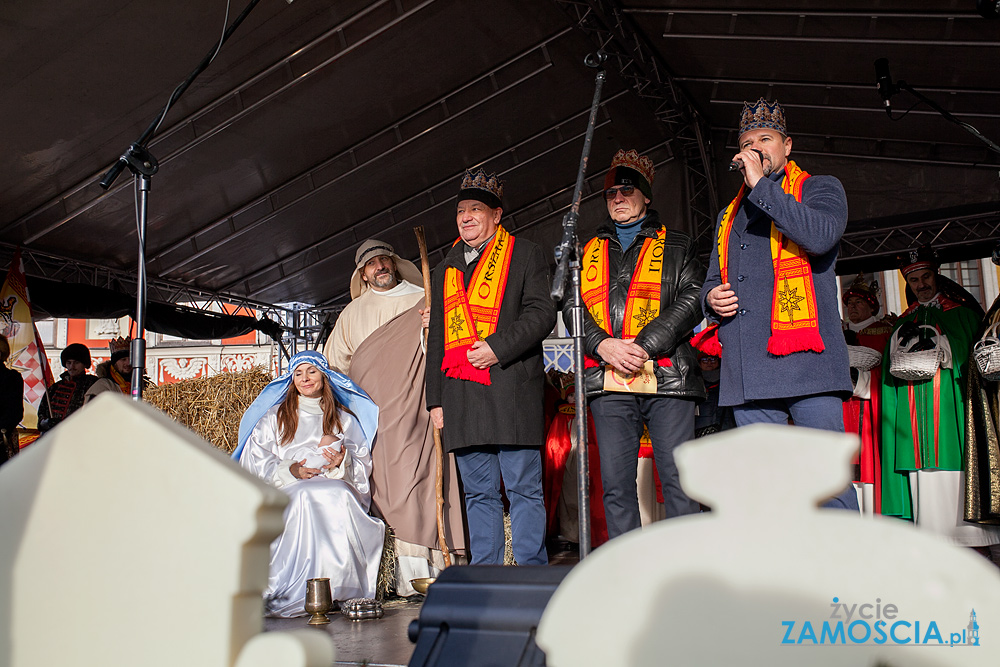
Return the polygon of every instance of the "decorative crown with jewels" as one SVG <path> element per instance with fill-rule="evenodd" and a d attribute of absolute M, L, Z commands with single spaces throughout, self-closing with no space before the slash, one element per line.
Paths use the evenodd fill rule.
<path fill-rule="evenodd" d="M 759 129 L 770 129 L 775 130 L 787 137 L 787 125 L 783 109 L 777 101 L 769 102 L 761 98 L 754 104 L 744 103 L 740 121 L 739 133 L 740 137 L 748 131 Z"/>
<path fill-rule="evenodd" d="M 131 341 L 131 337 L 119 337 L 109 340 L 109 350 L 111 354 L 124 351 L 128 351 L 130 347 Z"/>
<path fill-rule="evenodd" d="M 484 191 L 493 195 L 499 200 L 503 200 L 503 183 L 495 173 L 488 174 L 481 168 L 475 171 L 466 170 L 461 185 L 461 190 L 470 189 L 476 189 Z"/>
<path fill-rule="evenodd" d="M 879 301 L 880 287 L 878 281 L 874 279 L 870 286 L 865 279 L 863 273 L 859 273 L 843 296 L 843 301 L 845 306 L 849 297 L 856 296 L 867 301 L 872 308 L 874 313 L 877 313 L 880 307 Z"/>
<path fill-rule="evenodd" d="M 632 169 L 642 175 L 650 185 L 653 183 L 655 172 L 654 164 L 648 156 L 638 154 L 637 150 L 633 149 L 625 150 L 620 148 L 612 159 L 611 166 L 612 170 L 620 166 Z"/>

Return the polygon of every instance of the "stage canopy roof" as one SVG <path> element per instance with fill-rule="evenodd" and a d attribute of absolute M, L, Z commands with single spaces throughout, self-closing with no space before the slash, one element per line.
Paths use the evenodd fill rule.
<path fill-rule="evenodd" d="M 1000 233 L 1000 156 L 923 104 L 892 122 L 875 88 L 874 59 L 886 57 L 893 75 L 1000 143 L 1000 22 L 977 14 L 975 0 L 709 0 L 589 0 L 262 0 L 167 116 L 148 147 L 161 165 L 151 184 L 147 241 L 150 276 L 165 301 L 217 293 L 269 304 L 295 302 L 325 307 L 346 303 L 355 250 L 366 237 L 383 238 L 410 260 L 418 255 L 412 227 L 423 225 L 435 263 L 455 237 L 454 200 L 464 168 L 481 165 L 506 179 L 505 218 L 511 231 L 551 247 L 556 243 L 575 180 L 596 73 L 584 65 L 584 56 L 603 46 L 610 54 L 584 198 L 581 232 L 590 234 L 604 215 L 600 181 L 615 150 L 628 146 L 650 153 L 658 166 L 653 205 L 672 226 L 694 233 L 707 253 L 714 213 L 734 195 L 739 181 L 725 170 L 735 150 L 735 128 L 743 99 L 776 98 L 786 107 L 795 158 L 806 171 L 838 175 L 848 192 L 851 219 L 842 247 L 841 272 L 887 267 L 897 251 L 933 240 L 955 258 L 984 256 Z M 223 33 L 225 1 L 37 0 L 0 6 L 0 238 L 4 257 L 23 245 L 29 275 L 110 285 L 134 273 L 137 244 L 134 184 L 127 171 L 107 194 L 96 181 L 139 134 Z M 903 91 L 891 98 L 896 118 L 917 100 Z M 228 21 L 244 9 L 244 0 L 234 0 Z"/>

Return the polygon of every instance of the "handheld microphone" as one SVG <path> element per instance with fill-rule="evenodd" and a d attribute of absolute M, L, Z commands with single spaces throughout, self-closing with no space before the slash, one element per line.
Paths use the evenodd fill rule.
<path fill-rule="evenodd" d="M 876 84 L 879 94 L 883 101 L 887 114 L 891 117 L 891 97 L 896 91 L 890 74 L 888 60 L 885 58 L 881 58 L 874 61 L 874 65 L 876 78 Z"/>
<path fill-rule="evenodd" d="M 741 161 L 733 160 L 729 166 L 728 171 L 733 172 L 738 171 L 741 166 Z M 762 164 L 765 158 L 763 152 L 758 149 L 750 149 L 754 152 L 760 157 Z"/>

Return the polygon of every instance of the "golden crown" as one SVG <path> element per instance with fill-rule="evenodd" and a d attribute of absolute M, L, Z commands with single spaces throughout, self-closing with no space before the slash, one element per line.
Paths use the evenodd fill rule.
<path fill-rule="evenodd" d="M 465 172 L 461 185 L 461 190 L 470 189 L 478 189 L 488 192 L 493 195 L 499 200 L 503 200 L 503 183 L 495 173 L 488 174 L 482 168 L 475 171 L 469 170 Z"/>
<path fill-rule="evenodd" d="M 866 280 L 863 272 L 860 272 L 851 284 L 845 294 L 845 299 L 848 294 L 869 295 L 877 297 L 880 292 L 880 287 L 878 281 L 874 280 L 870 285 Z"/>
<path fill-rule="evenodd" d="M 652 161 L 647 155 L 639 155 L 635 149 L 630 149 L 627 151 L 623 149 L 619 149 L 612 159 L 610 170 L 620 166 L 632 169 L 639 173 L 651 185 L 654 179 L 655 169 Z"/>
<path fill-rule="evenodd" d="M 739 132 L 740 136 L 749 131 L 759 129 L 770 129 L 775 130 L 787 136 L 787 125 L 783 109 L 777 101 L 768 102 L 761 97 L 754 105 L 745 102 L 742 111 Z"/>
<path fill-rule="evenodd" d="M 109 341 L 109 349 L 112 354 L 123 351 L 129 350 L 131 341 L 131 337 L 117 337 Z"/>

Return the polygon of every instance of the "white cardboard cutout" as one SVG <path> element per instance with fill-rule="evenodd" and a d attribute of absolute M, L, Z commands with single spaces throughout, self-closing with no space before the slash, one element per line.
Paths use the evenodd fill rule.
<path fill-rule="evenodd" d="M 270 543 L 282 530 L 286 495 L 246 473 L 225 455 L 151 407 L 106 392 L 0 469 L 0 666 L 35 667 L 46 665 L 232 666 L 249 639 L 255 638 L 240 666 L 331 665 L 334 655 L 328 637 L 314 642 L 293 634 L 271 633 L 254 638 L 262 629 L 262 590 L 266 586 Z M 269 646 L 280 647 L 284 662 L 263 661 Z"/>
<path fill-rule="evenodd" d="M 867 519 L 843 510 L 817 509 L 816 503 L 848 486 L 850 456 L 858 445 L 855 437 L 803 428 L 759 425 L 736 429 L 681 445 L 675 454 L 682 484 L 690 496 L 714 508 L 712 512 L 663 521 L 607 543 L 574 568 L 553 596 L 540 622 L 536 643 L 546 652 L 549 667 L 592 665 L 754 665 L 781 666 L 870 665 L 917 667 L 936 665 L 997 665 L 1000 645 L 1000 576 L 996 567 L 972 551 L 948 545 L 900 520 L 878 517 Z M 972 610 L 980 645 L 973 645 Z"/>

